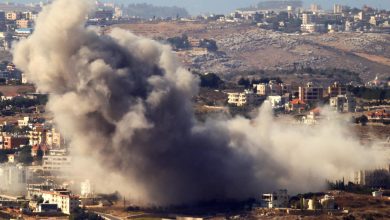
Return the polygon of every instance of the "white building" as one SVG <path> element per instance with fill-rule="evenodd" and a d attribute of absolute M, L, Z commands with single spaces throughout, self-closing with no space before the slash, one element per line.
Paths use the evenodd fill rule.
<path fill-rule="evenodd" d="M 326 195 L 321 199 L 320 198 L 320 203 L 322 207 L 322 209 L 327 210 L 331 210 L 335 209 L 335 201 L 334 196 Z"/>
<path fill-rule="evenodd" d="M 24 117 L 23 119 L 19 120 L 18 121 L 18 126 L 21 127 L 27 127 L 29 124 L 29 117 Z"/>
<path fill-rule="evenodd" d="M 93 194 L 93 187 L 90 181 L 91 180 L 85 180 L 83 183 L 82 181 L 80 185 L 81 187 L 81 196 L 85 198 L 91 197 Z"/>
<path fill-rule="evenodd" d="M 279 191 L 269 194 L 263 194 L 261 199 L 262 207 L 273 208 L 284 208 L 288 207 L 289 201 L 289 197 L 287 193 L 287 190 L 279 190 Z"/>
<path fill-rule="evenodd" d="M 237 92 L 227 93 L 228 95 L 228 103 L 231 104 L 238 106 L 243 106 L 249 104 L 253 104 L 256 100 L 256 94 L 249 90 L 245 90 L 244 92 Z"/>
<path fill-rule="evenodd" d="M 29 179 L 31 175 L 29 169 L 21 164 L 17 164 L 7 163 L 6 164 L 2 164 L 0 167 L 0 190 L 3 190 L 9 192 L 13 192 L 17 193 L 24 192 L 26 189 L 27 184 Z"/>
<path fill-rule="evenodd" d="M 74 210 L 78 208 L 80 204 L 79 199 L 77 196 L 72 195 L 69 191 L 63 190 L 64 191 L 58 190 L 56 191 L 43 191 L 41 196 L 44 200 L 44 203 L 55 204 L 57 204 L 58 208 L 60 208 L 62 213 L 69 214 L 71 214 Z"/>

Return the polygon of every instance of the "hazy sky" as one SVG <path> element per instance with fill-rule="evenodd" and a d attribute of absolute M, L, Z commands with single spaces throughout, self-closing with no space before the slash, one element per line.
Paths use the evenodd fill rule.
<path fill-rule="evenodd" d="M 209 12 L 214 13 L 227 13 L 241 7 L 246 7 L 252 5 L 254 5 L 261 0 L 104 0 L 102 1 L 110 2 L 133 3 L 147 3 L 155 5 L 173 6 L 177 6 L 186 8 L 191 14 L 196 14 Z M 365 4 L 378 8 L 390 9 L 390 0 L 303 0 L 307 7 L 312 3 L 317 3 L 323 6 L 323 8 L 331 8 L 334 3 L 338 3 L 352 6 L 361 7 Z M 39 0 L 13 0 L 13 2 L 34 2 L 39 2 Z M 6 0 L 1 0 L 0 2 L 7 2 Z M 11 0 L 7 0 L 8 2 L 12 2 Z"/>
<path fill-rule="evenodd" d="M 148 3 L 158 5 L 174 5 L 186 8 L 190 13 L 194 14 L 206 12 L 221 13 L 226 13 L 240 7 L 245 7 L 256 4 L 260 0 L 117 0 L 117 1 L 133 3 L 147 2 Z M 390 9 L 390 0 L 326 0 L 303 0 L 307 6 L 312 3 L 316 3 L 320 4 L 325 8 L 331 8 L 334 3 L 338 3 L 348 5 L 359 7 L 359 8 L 365 4 L 373 6 L 373 7 Z"/>

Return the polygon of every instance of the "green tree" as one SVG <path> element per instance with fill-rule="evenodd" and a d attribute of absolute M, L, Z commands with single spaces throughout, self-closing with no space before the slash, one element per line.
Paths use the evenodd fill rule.
<path fill-rule="evenodd" d="M 33 158 L 31 154 L 31 146 L 26 146 L 24 147 L 23 147 L 19 153 L 19 162 L 20 162 L 26 165 L 30 165 L 33 161 Z"/>

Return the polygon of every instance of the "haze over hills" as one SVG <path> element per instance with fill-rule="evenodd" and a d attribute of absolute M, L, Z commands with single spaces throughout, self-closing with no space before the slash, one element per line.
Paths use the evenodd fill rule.
<path fill-rule="evenodd" d="M 237 8 L 246 7 L 257 4 L 260 0 L 242 0 L 238 1 L 234 0 L 215 0 L 211 1 L 205 0 L 117 0 L 118 2 L 127 3 L 147 3 L 156 5 L 184 7 L 192 14 L 204 13 L 208 12 L 215 13 L 227 13 L 236 9 Z M 334 3 L 343 4 L 355 7 L 361 7 L 366 4 L 372 6 L 372 7 L 390 9 L 390 1 L 378 0 L 336 0 L 332 1 L 324 0 L 303 0 L 305 6 L 308 6 L 313 3 L 322 4 L 323 8 L 330 9 Z"/>
<path fill-rule="evenodd" d="M 215 0 L 211 1 L 207 0 L 102 0 L 108 2 L 114 2 L 126 4 L 146 3 L 151 4 L 158 6 L 172 6 L 183 7 L 187 9 L 191 14 L 195 15 L 201 13 L 227 13 L 232 11 L 236 9 L 255 5 L 261 1 L 257 0 L 242 0 L 238 1 L 234 0 Z M 390 1 L 386 0 L 322 0 L 303 0 L 305 7 L 309 6 L 310 4 L 315 3 L 322 5 L 326 9 L 330 9 L 334 3 L 347 5 L 360 8 L 364 5 L 369 5 L 373 7 L 378 8 L 390 9 Z M 3 3 L 8 2 L 22 3 L 31 2 L 41 2 L 38 0 L 20 0 L 6 1 L 2 0 Z"/>

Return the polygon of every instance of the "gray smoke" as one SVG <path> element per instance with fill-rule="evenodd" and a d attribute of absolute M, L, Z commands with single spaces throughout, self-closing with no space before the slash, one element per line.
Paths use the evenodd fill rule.
<path fill-rule="evenodd" d="M 71 148 L 76 158 L 77 172 L 84 177 L 92 179 L 101 190 L 120 190 L 139 202 L 164 205 L 218 198 L 244 198 L 280 188 L 286 188 L 294 192 L 323 189 L 326 179 L 339 178 L 356 170 L 375 166 L 384 162 L 384 155 L 362 146 L 339 122 L 330 121 L 314 128 L 294 126 L 275 121 L 268 106 L 262 107 L 258 116 L 252 121 L 241 117 L 231 118 L 211 119 L 204 123 L 198 122 L 194 117 L 191 99 L 198 91 L 198 79 L 180 66 L 169 47 L 148 39 L 142 38 L 120 29 L 115 29 L 109 34 L 100 36 L 97 31 L 85 27 L 85 17 L 93 6 L 89 0 L 56 0 L 39 15 L 34 34 L 27 39 L 19 42 L 14 49 L 14 62 L 42 92 L 49 93 L 50 97 L 47 108 L 54 114 L 55 121 L 61 131 L 70 141 Z"/>

